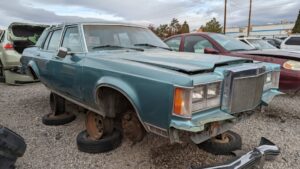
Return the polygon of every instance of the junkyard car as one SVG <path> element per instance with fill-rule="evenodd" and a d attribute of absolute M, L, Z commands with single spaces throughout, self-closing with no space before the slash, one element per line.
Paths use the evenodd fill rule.
<path fill-rule="evenodd" d="M 62 104 L 65 99 L 87 109 L 86 132 L 79 135 L 79 141 L 87 140 L 96 142 L 115 132 L 114 128 L 121 128 L 125 136 L 134 141 L 142 140 L 144 130 L 170 139 L 171 142 L 178 142 L 191 141 L 197 144 L 224 133 L 232 127 L 245 111 L 254 109 L 260 105 L 267 105 L 275 96 L 279 94 L 278 89 L 280 66 L 275 64 L 256 62 L 244 58 L 188 53 L 171 52 L 165 43 L 164 43 L 148 29 L 140 26 L 120 23 L 74 23 L 50 27 L 44 31 L 36 46 L 24 50 L 21 60 L 23 66 L 27 69 L 27 73 L 35 79 L 40 79 L 51 91 L 50 105 L 56 110 L 56 105 Z M 226 137 L 237 136 L 228 134 L 223 137 L 218 137 L 221 144 L 226 144 L 232 140 Z M 94 143 L 80 150 L 93 153 Z M 48 120 L 57 115 L 55 114 L 47 116 Z"/>
<path fill-rule="evenodd" d="M 284 40 L 281 44 L 281 49 L 297 50 L 298 52 L 300 49 L 300 35 L 298 34 L 293 34 L 295 35 L 291 35 Z"/>
<path fill-rule="evenodd" d="M 253 48 L 260 50 L 276 49 L 277 49 L 277 48 L 270 44 L 266 41 L 262 39 L 254 37 L 241 37 L 236 39 L 241 40 L 239 41 L 243 42 L 248 45 L 249 45 Z"/>
<path fill-rule="evenodd" d="M 20 61 L 21 55 L 24 49 L 29 46 L 34 45 L 39 37 L 42 33 L 46 26 L 42 25 L 29 24 L 25 23 L 11 23 L 8 27 L 2 34 L 0 32 L 0 78 L 7 83 L 12 84 L 29 82 L 34 80 L 28 76 L 22 75 L 20 69 Z"/>
<path fill-rule="evenodd" d="M 262 50 L 258 50 L 238 40 L 228 36 L 221 34 L 200 32 L 202 33 L 193 33 L 177 35 L 171 37 L 165 40 L 165 41 L 173 50 L 177 51 L 188 52 L 212 54 L 218 54 L 230 56 L 241 57 L 251 59 L 258 61 L 268 62 L 282 65 L 281 66 L 280 85 L 280 90 L 284 92 L 290 92 L 295 93 L 300 90 L 300 53 L 292 51 L 287 51 L 275 49 Z"/>

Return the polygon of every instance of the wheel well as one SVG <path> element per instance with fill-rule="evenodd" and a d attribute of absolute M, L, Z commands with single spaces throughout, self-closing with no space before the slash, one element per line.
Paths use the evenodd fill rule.
<path fill-rule="evenodd" d="M 30 65 L 28 68 L 30 74 L 33 78 L 34 80 L 38 79 L 37 75 L 36 74 Z"/>
<path fill-rule="evenodd" d="M 136 111 L 134 107 L 128 98 L 122 93 L 114 88 L 108 87 L 102 86 L 104 87 L 100 87 L 97 91 L 97 98 L 98 104 L 102 110 L 103 111 L 105 112 L 105 115 L 112 118 L 117 117 L 126 111 L 130 109 L 134 110 Z"/>

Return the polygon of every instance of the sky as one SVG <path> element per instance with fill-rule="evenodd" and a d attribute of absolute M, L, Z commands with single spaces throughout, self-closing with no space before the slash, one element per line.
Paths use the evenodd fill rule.
<path fill-rule="evenodd" d="M 192 29 L 197 29 L 215 16 L 222 25 L 224 14 L 224 0 L 42 0 L 11 0 L 0 2 L 0 28 L 5 28 L 12 22 L 28 22 L 33 23 L 56 24 L 64 22 L 89 21 L 113 21 L 134 23 L 146 26 L 150 24 L 157 26 L 161 24 L 165 24 L 170 22 L 172 18 L 177 18 L 180 22 L 187 21 Z M 275 23 L 280 23 L 282 20 L 295 21 L 297 17 L 300 7 L 300 0 L 253 0 L 253 7 L 252 24 L 257 25 Z M 228 0 L 227 27 L 239 26 L 243 26 L 247 25 L 249 5 L 249 0 Z"/>

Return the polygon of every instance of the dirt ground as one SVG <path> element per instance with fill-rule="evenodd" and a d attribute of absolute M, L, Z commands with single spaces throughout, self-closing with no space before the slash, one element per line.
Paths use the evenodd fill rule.
<path fill-rule="evenodd" d="M 170 145 L 166 139 L 156 136 L 152 134 L 148 134 L 142 142 L 134 144 L 125 139 L 120 147 L 113 151 L 102 154 L 90 154 L 79 152 L 76 146 L 76 137 L 78 133 L 84 129 L 84 121 L 85 115 L 81 113 L 77 113 L 77 119 L 73 122 L 64 126 L 54 127 L 45 126 L 42 123 L 41 117 L 45 114 L 50 112 L 49 101 L 49 92 L 41 83 L 29 84 L 22 86 L 10 86 L 0 83 L 0 124 L 1 124 L 15 131 L 24 137 L 28 146 L 25 155 L 17 161 L 16 167 L 20 169 L 32 169 L 49 168 L 53 169 L 78 168 L 89 169 L 93 168 L 126 169 L 147 169 L 162 168 L 185 169 L 191 166 L 213 164 L 222 162 L 233 157 L 231 156 L 216 156 L 205 152 L 190 144 L 178 145 L 180 144 Z M 265 137 L 276 143 L 281 149 L 281 154 L 275 161 L 266 163 L 265 168 L 270 169 L 281 169 L 285 168 L 294 169 L 299 169 L 300 163 L 300 96 L 292 96 L 285 95 L 277 97 L 267 109 L 265 113 L 258 112 L 249 118 L 236 125 L 233 130 L 241 135 L 243 140 L 243 150 L 250 150 L 258 144 L 261 137 Z"/>

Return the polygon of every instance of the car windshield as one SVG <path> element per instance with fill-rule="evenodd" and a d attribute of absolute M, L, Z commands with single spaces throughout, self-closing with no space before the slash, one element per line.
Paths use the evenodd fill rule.
<path fill-rule="evenodd" d="M 250 42 L 248 43 L 250 43 L 257 49 L 278 49 L 276 48 L 267 42 L 261 39 L 248 39 L 246 40 Z"/>
<path fill-rule="evenodd" d="M 220 34 L 210 34 L 210 37 L 220 44 L 223 48 L 229 51 L 243 51 L 250 50 L 254 50 L 256 49 L 242 42 L 231 37 Z"/>
<path fill-rule="evenodd" d="M 89 51 L 104 50 L 112 50 L 129 49 L 156 48 L 169 49 L 169 47 L 151 31 L 145 28 L 128 26 L 114 25 L 83 25 L 84 33 L 87 46 Z"/>

